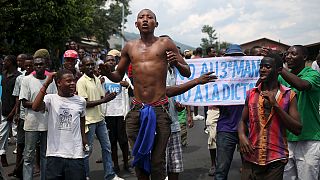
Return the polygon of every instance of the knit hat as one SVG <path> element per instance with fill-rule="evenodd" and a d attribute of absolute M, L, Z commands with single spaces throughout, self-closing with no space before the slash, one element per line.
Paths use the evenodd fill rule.
<path fill-rule="evenodd" d="M 50 57 L 49 53 L 47 49 L 41 49 L 37 50 L 34 54 L 34 58 L 39 58 L 50 59 Z"/>

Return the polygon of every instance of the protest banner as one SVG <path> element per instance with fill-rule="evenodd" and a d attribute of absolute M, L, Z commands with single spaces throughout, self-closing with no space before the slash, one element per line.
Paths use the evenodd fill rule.
<path fill-rule="evenodd" d="M 186 62 L 190 65 L 191 75 L 189 78 L 184 77 L 177 73 L 177 85 L 181 84 L 194 79 L 200 76 L 205 73 L 209 72 L 214 71 L 218 78 L 215 82 L 211 82 L 204 85 L 199 85 L 193 88 L 181 95 L 175 96 L 175 100 L 185 105 L 199 106 L 222 105 L 239 105 L 244 104 L 246 95 L 246 91 L 254 87 L 256 83 L 259 78 L 259 70 L 260 62 L 263 57 L 261 56 L 241 56 L 237 57 L 219 57 L 195 59 L 188 59 Z"/>

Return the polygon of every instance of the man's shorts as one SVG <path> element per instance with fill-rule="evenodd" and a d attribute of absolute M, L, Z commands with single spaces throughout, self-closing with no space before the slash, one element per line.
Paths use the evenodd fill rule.
<path fill-rule="evenodd" d="M 209 108 L 207 112 L 206 126 L 206 130 L 208 133 L 208 149 L 216 149 L 216 131 L 217 123 L 219 116 L 219 108 L 215 107 L 209 107 Z"/>
<path fill-rule="evenodd" d="M 180 133 L 179 131 L 177 132 L 172 132 L 170 136 L 168 141 L 166 153 L 167 165 L 167 172 L 176 173 L 184 172 L 183 171 L 182 150 L 181 145 L 181 140 Z"/>

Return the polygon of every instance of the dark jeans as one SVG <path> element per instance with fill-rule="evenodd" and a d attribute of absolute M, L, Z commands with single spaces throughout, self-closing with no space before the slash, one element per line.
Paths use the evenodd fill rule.
<path fill-rule="evenodd" d="M 47 161 L 46 180 L 85 180 L 85 174 L 84 159 L 73 159 L 57 157 L 47 157 Z"/>
<path fill-rule="evenodd" d="M 171 124 L 171 120 L 167 112 L 167 104 L 162 106 L 158 106 L 154 107 L 154 109 L 156 116 L 156 134 L 153 147 L 151 158 L 151 179 L 156 180 L 164 180 L 166 177 L 166 150 L 168 139 L 170 135 L 171 131 L 170 124 Z M 126 127 L 128 139 L 131 147 L 133 148 L 140 128 L 139 117 L 140 109 L 143 107 L 140 105 L 135 105 L 130 112 L 126 115 Z M 149 176 L 139 169 L 141 168 L 135 167 L 136 175 L 138 179 L 144 179 Z"/>
<path fill-rule="evenodd" d="M 283 179 L 283 175 L 284 169 L 286 163 L 283 162 L 279 160 L 263 166 L 264 165 L 258 165 L 250 162 L 244 161 L 243 163 L 243 167 L 241 176 L 241 180 L 281 180 Z"/>
<path fill-rule="evenodd" d="M 228 174 L 231 164 L 236 146 L 237 145 L 239 141 L 237 132 L 217 132 L 217 144 L 216 142 L 217 148 L 216 167 L 215 175 L 215 179 L 218 180 L 227 180 L 228 178 Z"/>
<path fill-rule="evenodd" d="M 109 138 L 111 145 L 117 145 L 117 143 L 118 141 L 120 145 L 129 143 L 128 142 L 128 138 L 127 137 L 125 124 L 124 117 L 122 116 L 107 116 L 105 117 L 105 121 L 106 121 L 109 134 Z"/>

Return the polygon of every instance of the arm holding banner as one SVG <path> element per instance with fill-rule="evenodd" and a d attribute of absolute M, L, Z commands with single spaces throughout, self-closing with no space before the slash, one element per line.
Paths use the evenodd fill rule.
<path fill-rule="evenodd" d="M 198 78 L 196 78 L 183 84 L 174 86 L 168 86 L 166 89 L 166 93 L 168 97 L 172 97 L 183 93 L 196 86 L 200 84 L 205 84 L 209 82 L 214 82 L 217 78 L 218 77 L 214 75 L 210 75 L 215 72 L 209 72 L 204 74 Z"/>

